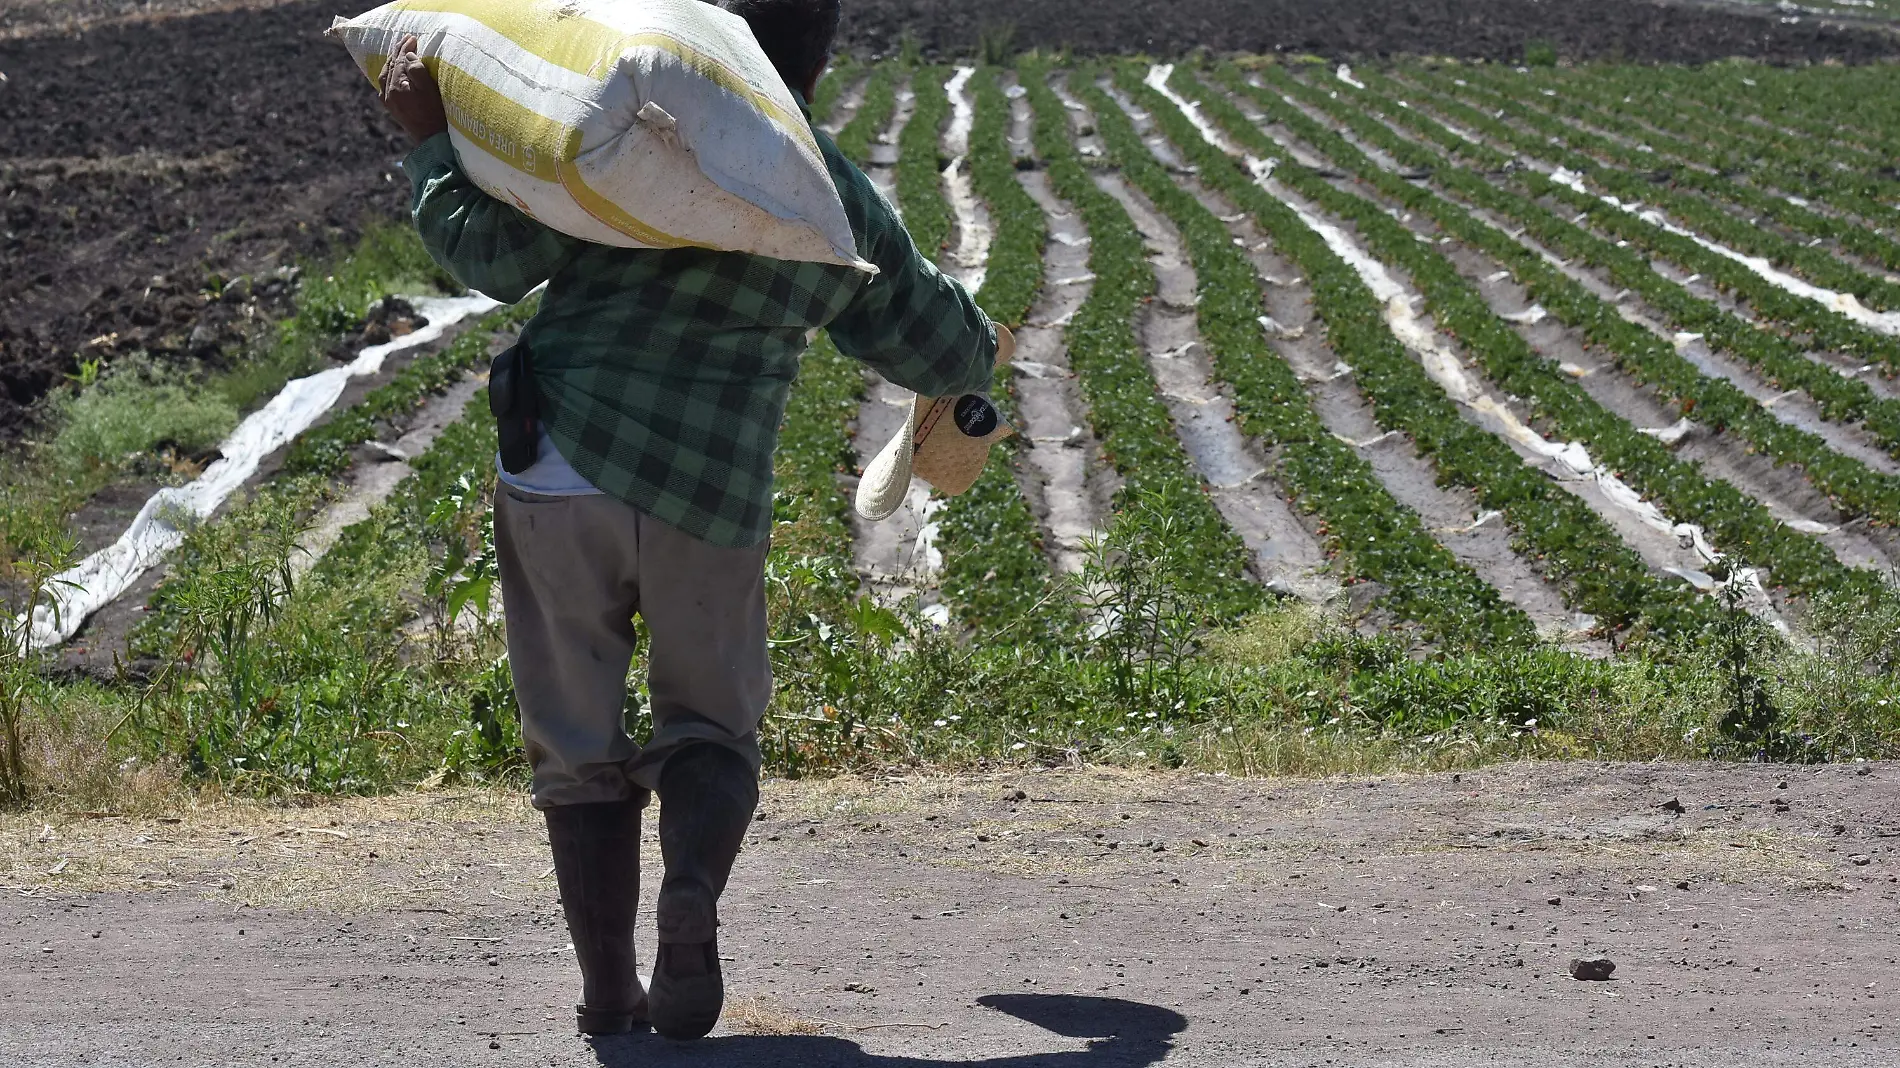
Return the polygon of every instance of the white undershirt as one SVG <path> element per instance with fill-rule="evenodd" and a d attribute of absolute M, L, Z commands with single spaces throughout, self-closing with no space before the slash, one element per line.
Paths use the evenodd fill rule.
<path fill-rule="evenodd" d="M 580 475 L 557 449 L 543 424 L 538 437 L 536 460 L 529 468 L 517 474 L 511 474 L 502 467 L 500 453 L 496 457 L 496 469 L 501 482 L 523 492 L 546 496 L 574 496 L 597 495 L 602 492 Z"/>

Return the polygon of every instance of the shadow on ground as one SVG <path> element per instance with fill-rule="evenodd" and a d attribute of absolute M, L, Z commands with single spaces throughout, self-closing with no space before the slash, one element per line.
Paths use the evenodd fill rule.
<path fill-rule="evenodd" d="M 827 1036 L 740 1036 L 711 1039 L 689 1044 L 675 1043 L 649 1035 L 597 1040 L 593 1046 L 598 1063 L 606 1068 L 716 1064 L 724 1066 L 778 1065 L 810 1068 L 845 1066 L 860 1068 L 947 1068 L 954 1065 L 972 1068 L 1140 1068 L 1159 1063 L 1173 1047 L 1174 1036 L 1185 1029 L 1188 1021 L 1177 1012 L 1152 1005 L 1118 999 L 1065 995 L 1011 994 L 980 997 L 978 1003 L 1065 1037 L 1091 1040 L 1085 1050 L 1015 1055 L 976 1060 L 874 1055 L 864 1052 L 855 1041 Z"/>

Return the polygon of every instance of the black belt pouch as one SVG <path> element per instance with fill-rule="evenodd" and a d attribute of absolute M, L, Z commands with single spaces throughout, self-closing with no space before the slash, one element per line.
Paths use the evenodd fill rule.
<path fill-rule="evenodd" d="M 535 462 L 539 435 L 540 395 L 534 376 L 530 351 L 524 343 L 518 342 L 493 359 L 488 389 L 490 408 L 497 421 L 499 453 L 503 469 L 512 475 L 526 470 Z"/>

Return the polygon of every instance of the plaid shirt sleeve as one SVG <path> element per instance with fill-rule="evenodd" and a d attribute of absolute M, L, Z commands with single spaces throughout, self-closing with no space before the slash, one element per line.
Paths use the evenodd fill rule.
<path fill-rule="evenodd" d="M 947 276 L 921 254 L 893 208 L 864 173 L 843 158 L 829 140 L 820 138 L 864 257 L 879 267 L 881 273 L 862 287 L 843 313 L 826 327 L 839 350 L 871 367 L 889 381 L 924 396 L 945 396 L 986 390 L 991 383 L 998 342 L 996 329 L 963 286 Z"/>
<path fill-rule="evenodd" d="M 571 253 L 576 242 L 480 190 L 462 170 L 447 133 L 439 134 L 420 145 L 404 160 L 403 167 L 412 184 L 412 214 L 423 243 L 434 260 L 468 288 L 507 304 L 517 303 L 546 281 Z"/>

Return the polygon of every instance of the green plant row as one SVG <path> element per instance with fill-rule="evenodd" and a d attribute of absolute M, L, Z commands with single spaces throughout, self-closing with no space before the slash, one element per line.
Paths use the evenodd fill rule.
<path fill-rule="evenodd" d="M 1652 159 L 1666 157 L 1707 166 L 1713 174 L 1694 169 L 1671 176 L 1679 184 L 1689 184 L 1719 199 L 1728 199 L 1810 234 L 1835 239 L 1848 249 L 1891 267 L 1900 259 L 1900 245 L 1876 227 L 1900 225 L 1900 211 L 1881 199 L 1900 195 L 1900 184 L 1873 173 L 1881 165 L 1862 149 L 1836 146 L 1824 137 L 1801 137 L 1796 148 L 1771 136 L 1758 124 L 1704 111 L 1694 117 L 1683 112 L 1652 83 L 1619 69 L 1554 80 L 1560 96 L 1541 98 L 1540 106 L 1622 135 L 1653 150 Z M 1839 218 L 1790 203 L 1783 194 L 1797 194 L 1859 218 Z M 1729 180 L 1726 175 L 1748 175 L 1751 185 Z M 1645 154 L 1637 152 L 1633 166 L 1642 171 Z"/>
<path fill-rule="evenodd" d="M 1813 347 L 1844 353 L 1900 369 L 1900 341 L 1866 328 L 1827 307 L 1774 286 L 1743 265 L 1703 248 L 1691 239 L 1672 234 L 1592 195 L 1518 167 L 1501 165 L 1513 181 L 1540 197 L 1550 197 L 1574 207 L 1604 232 L 1705 277 L 1725 291 L 1746 300 L 1760 318 L 1781 326 Z M 1481 111 L 1431 91 L 1410 86 L 1403 92 L 1416 105 L 1422 101 L 1438 114 L 1464 125 L 1480 134 L 1534 156 L 1542 144 Z M 1366 82 L 1378 88 L 1390 83 Z M 1482 151 L 1473 146 L 1459 152 Z"/>
<path fill-rule="evenodd" d="M 940 143 L 951 105 L 944 87 L 950 72 L 944 67 L 928 67 L 917 70 L 910 84 L 915 97 L 915 109 L 900 135 L 898 160 L 895 169 L 895 186 L 906 226 L 918 248 L 935 261 L 948 246 L 955 221 L 943 189 Z"/>
<path fill-rule="evenodd" d="M 1802 68 L 1792 79 L 1773 69 L 1755 65 L 1721 64 L 1686 72 L 1664 67 L 1646 69 L 1654 88 L 1689 107 L 1690 120 L 1712 121 L 1702 116 L 1705 111 L 1725 118 L 1731 123 L 1755 126 L 1759 121 L 1767 131 L 1789 130 L 1805 144 L 1809 142 L 1860 153 L 1858 171 L 1881 167 L 1900 151 L 1900 139 L 1863 121 L 1862 110 L 1875 101 L 1866 95 L 1867 90 L 1843 86 L 1841 72 L 1820 68 Z M 1875 89 L 1879 94 L 1892 91 L 1888 87 Z"/>
<path fill-rule="evenodd" d="M 1718 430 L 1730 431 L 1776 462 L 1802 464 L 1808 479 L 1850 513 L 1870 515 L 1888 524 L 1900 523 L 1900 481 L 1832 451 L 1823 437 L 1786 425 L 1732 384 L 1706 375 L 1676 351 L 1672 343 L 1621 317 L 1615 306 L 1595 295 L 1507 234 L 1478 220 L 1459 206 L 1382 169 L 1344 139 L 1283 102 L 1270 90 L 1255 90 L 1229 78 L 1229 85 L 1246 89 L 1275 121 L 1281 122 L 1391 200 L 1433 218 L 1441 228 L 1505 266 L 1542 306 L 1609 352 L 1618 367 L 1658 391 L 1681 411 Z M 1637 275 L 1677 303 L 1695 302 L 1687 292 L 1658 276 L 1634 255 L 1587 234 L 1538 206 L 1499 189 L 1434 152 L 1400 138 L 1358 106 L 1380 98 L 1337 101 L 1290 78 L 1276 77 L 1271 84 L 1330 114 L 1406 166 L 1431 170 L 1437 183 L 1524 227 L 1526 232 L 1566 254 L 1615 263 L 1612 276 Z M 1731 335 L 1770 346 L 1786 342 L 1711 308 Z M 1847 380 L 1793 352 L 1782 357 L 1833 383 Z"/>
<path fill-rule="evenodd" d="M 1383 122 L 1328 97 L 1295 80 L 1270 73 L 1276 87 L 1303 94 L 1308 103 L 1326 108 L 1360 134 L 1409 166 L 1434 169 L 1434 180 L 1480 206 L 1518 223 L 1542 245 L 1606 272 L 1618 284 L 1638 294 L 1675 330 L 1703 334 L 1712 349 L 1735 358 L 1761 372 L 1777 389 L 1801 389 L 1815 401 L 1824 419 L 1842 423 L 1862 421 L 1867 433 L 1895 455 L 1900 457 L 1900 401 L 1882 397 L 1861 379 L 1844 376 L 1808 357 L 1803 347 L 1772 329 L 1743 320 L 1656 273 L 1647 258 L 1623 244 L 1605 240 L 1469 169 L 1440 169 L 1444 160 L 1416 143 L 1397 136 L 1385 123 L 1402 124 L 1477 167 L 1496 172 L 1506 163 L 1504 156 L 1464 140 L 1407 106 L 1398 106 L 1383 80 L 1368 81 L 1370 100 L 1385 103 Z M 1540 184 L 1538 177 L 1522 176 L 1526 183 Z"/>
<path fill-rule="evenodd" d="M 821 334 L 804 356 L 788 399 L 775 458 L 775 554 L 828 556 L 847 562 L 852 558 L 850 506 L 839 482 L 839 476 L 854 469 L 856 460 L 849 428 L 858 411 L 865 391 L 862 366 L 840 352 L 827 336 Z"/>
<path fill-rule="evenodd" d="M 1706 478 L 1696 466 L 1679 460 L 1659 440 L 1643 434 L 1595 400 L 1575 382 L 1535 352 L 1513 327 L 1493 313 L 1479 292 L 1443 256 L 1373 201 L 1340 190 L 1309 169 L 1295 166 L 1281 172 L 1284 182 L 1337 216 L 1353 222 L 1370 251 L 1407 272 L 1421 292 L 1438 326 L 1459 339 L 1494 384 L 1532 404 L 1534 418 L 1558 437 L 1584 442 L 1596 459 L 1677 520 L 1700 523 L 1726 555 L 1770 570 L 1777 582 L 1801 593 L 1851 588 L 1864 577 L 1842 566 L 1824 545 L 1779 523 L 1763 506 L 1726 483 Z M 1228 132 L 1262 153 L 1274 151 L 1272 142 L 1223 94 L 1206 94 L 1207 109 Z M 1191 76 L 1176 72 L 1183 85 L 1201 91 Z"/>
<path fill-rule="evenodd" d="M 1315 311 L 1326 324 L 1331 347 L 1355 369 L 1355 381 L 1374 406 L 1381 425 L 1404 431 L 1434 462 L 1443 481 L 1469 488 L 1484 508 L 1501 511 L 1514 533 L 1513 546 L 1533 559 L 1574 608 L 1592 614 L 1611 630 L 1641 623 L 1654 634 L 1689 634 L 1712 617 L 1713 606 L 1679 583 L 1660 581 L 1605 521 L 1582 500 L 1526 464 L 1505 442 L 1465 420 L 1453 403 L 1391 333 L 1382 304 L 1359 277 L 1292 209 L 1254 183 L 1241 166 L 1202 138 L 1185 116 L 1128 70 L 1122 81 L 1209 182 L 1254 216 L 1281 252 L 1293 260 L 1312 284 Z M 1178 69 L 1175 83 L 1244 146 L 1263 155 L 1277 150 L 1234 109 Z M 1322 178 L 1283 164 L 1279 172 L 1311 199 L 1342 207 Z"/>
<path fill-rule="evenodd" d="M 1055 191 L 1081 214 L 1091 238 L 1089 268 L 1095 277 L 1091 293 L 1066 330 L 1065 339 L 1095 433 L 1110 464 L 1124 479 L 1115 503 L 1121 512 L 1137 501 L 1159 502 L 1155 510 L 1171 518 L 1183 542 L 1194 547 L 1193 572 L 1182 581 L 1210 620 L 1236 618 L 1263 603 L 1263 589 L 1246 577 L 1247 551 L 1241 540 L 1225 523 L 1178 438 L 1169 409 L 1161 399 L 1134 328 L 1135 316 L 1153 299 L 1156 283 L 1142 236 L 1118 200 L 1096 186 L 1071 138 L 1066 109 L 1049 85 L 1048 63 L 1031 59 L 1019 68 L 1035 113 L 1035 143 Z"/>
<path fill-rule="evenodd" d="M 1671 174 L 1678 184 L 1692 183 L 1719 199 L 1728 193 L 1736 202 L 1809 233 L 1834 237 L 1834 231 L 1860 232 L 1868 241 L 1864 250 L 1880 259 L 1891 253 L 1892 241 L 1870 227 L 1900 221 L 1900 212 L 1877 199 L 1892 182 L 1871 173 L 1864 151 L 1835 146 L 1823 139 L 1801 140 L 1798 150 L 1767 136 L 1761 126 L 1706 113 L 1694 118 L 1680 112 L 1677 104 L 1623 72 L 1582 74 L 1546 72 L 1514 80 L 1499 73 L 1472 71 L 1469 75 L 1486 88 L 1527 101 L 1546 113 L 1568 116 L 1644 147 L 1633 150 L 1616 145 L 1627 164 L 1642 172 L 1674 160 L 1702 165 L 1715 173 Z M 1862 217 L 1868 226 L 1821 214 L 1786 201 L 1779 193 L 1798 194 Z M 1748 184 L 1731 181 L 1726 176 L 1748 176 Z"/>
<path fill-rule="evenodd" d="M 859 108 L 848 123 L 839 132 L 834 142 L 846 158 L 861 167 L 870 166 L 871 149 L 877 138 L 890 124 L 896 105 L 896 82 L 902 72 L 900 65 L 887 60 L 872 67 Z"/>
<path fill-rule="evenodd" d="M 430 520 L 436 504 L 464 479 L 475 488 L 462 507 L 476 511 L 488 505 L 496 480 L 494 465 L 495 437 L 485 389 L 474 396 L 456 421 L 445 428 L 429 449 L 410 463 L 413 471 L 370 517 L 344 530 L 333 547 L 311 571 L 309 580 L 344 590 L 379 575 L 398 573 L 425 556 L 431 556 L 438 538 Z"/>
<path fill-rule="evenodd" d="M 1819 285 L 1855 294 L 1868 304 L 1885 310 L 1900 306 L 1900 285 L 1852 267 L 1825 249 L 1780 236 L 1680 188 L 1694 189 L 1718 201 L 1729 201 L 1770 217 L 1810 237 L 1835 239 L 1889 267 L 1900 265 L 1900 244 L 1848 220 L 1834 219 L 1775 196 L 1749 189 L 1722 176 L 1683 166 L 1667 167 L 1655 153 L 1641 153 L 1556 116 L 1548 99 L 1531 93 L 1520 99 L 1470 81 L 1461 86 L 1419 71 L 1414 76 L 1444 92 L 1456 87 L 1462 96 L 1484 100 L 1486 106 L 1514 118 L 1542 139 L 1537 152 L 1585 175 L 1628 202 L 1652 202 L 1705 236 L 1767 259 Z M 1820 195 L 1804 184 L 1789 191 Z"/>
<path fill-rule="evenodd" d="M 180 759 L 192 772 L 251 792 L 371 792 L 460 762 L 476 693 L 494 690 L 492 674 L 482 665 L 413 661 L 406 629 L 419 613 L 416 597 L 443 540 L 440 499 L 450 494 L 458 509 L 485 525 L 488 494 L 493 485 L 493 434 L 487 425 L 485 393 L 478 393 L 387 501 L 345 532 L 331 552 L 294 588 L 286 570 L 295 553 L 297 500 L 284 493 L 259 495 L 218 528 L 194 533 L 205 564 L 171 586 L 176 623 L 160 653 L 171 666 L 139 700 L 133 724 L 147 747 Z"/>
<path fill-rule="evenodd" d="M 392 423 L 397 423 L 487 361 L 493 335 L 526 321 L 538 305 L 538 299 L 491 312 L 440 350 L 415 359 L 387 383 L 368 393 L 361 401 L 306 432 L 292 444 L 272 481 L 259 488 L 239 510 L 250 516 L 280 509 L 300 518 L 333 499 L 336 487 L 330 482 L 351 467 L 355 448 L 380 438 Z M 222 527 L 245 520 L 235 515 L 219 517 L 195 531 L 170 558 L 167 577 L 157 588 L 132 638 L 133 649 L 150 654 L 162 650 L 178 630 L 181 608 L 176 595 L 213 561 L 208 551 L 225 537 Z"/>
<path fill-rule="evenodd" d="M 851 56 L 843 56 L 833 63 L 819 82 L 813 98 L 809 103 L 813 125 L 824 123 L 829 120 L 838 101 L 861 74 L 859 66 Z"/>
<path fill-rule="evenodd" d="M 1613 274 L 1621 284 L 1640 294 L 1679 329 L 1707 334 L 1712 346 L 1755 366 L 1785 388 L 1801 388 L 1814 398 L 1827 418 L 1839 421 L 1863 419 L 1869 431 L 1891 450 L 1900 442 L 1900 405 L 1877 395 L 1864 382 L 1843 376 L 1808 358 L 1802 340 L 1783 336 L 1769 325 L 1814 333 L 1816 342 L 1876 356 L 1894 348 L 1889 340 L 1760 280 L 1748 270 L 1691 242 L 1662 233 L 1619 212 L 1599 212 L 1594 198 L 1582 198 L 1586 211 L 1615 233 L 1631 235 L 1622 243 L 1606 241 L 1575 225 L 1538 226 L 1538 238 Z M 1539 175 L 1518 170 L 1506 155 L 1483 144 L 1474 144 L 1412 107 L 1403 104 L 1387 110 L 1386 119 L 1404 125 L 1480 171 L 1492 174 L 1508 173 L 1519 187 L 1540 198 L 1576 198 L 1576 193 Z M 1747 293 L 1764 323 L 1750 324 L 1655 274 L 1640 250 L 1666 250 L 1690 266 Z M 1523 201 L 1502 189 L 1463 178 L 1460 184 L 1489 208 L 1491 198 L 1515 206 Z M 1368 71 L 1366 78 L 1370 90 L 1384 99 L 1397 102 L 1403 90 L 1396 84 Z M 1428 94 L 1426 98 L 1473 122 L 1485 122 L 1487 116 Z"/>
<path fill-rule="evenodd" d="M 974 188 L 990 211 L 993 235 L 984 283 L 976 298 L 993 320 L 1014 327 L 1024 323 L 1044 280 L 1043 252 L 1048 238 L 1047 225 L 1039 206 L 1018 181 L 1017 157 L 1008 140 L 1011 123 L 1011 105 L 1002 88 L 997 67 L 981 67 L 971 81 L 976 105 L 968 165 Z"/>
<path fill-rule="evenodd" d="M 1240 428 L 1275 450 L 1277 475 L 1302 508 L 1319 516 L 1336 568 L 1344 578 L 1380 582 L 1387 590 L 1379 602 L 1401 620 L 1417 624 L 1428 638 L 1475 645 L 1520 644 L 1536 640 L 1533 622 L 1429 535 L 1418 515 L 1392 498 L 1363 456 L 1324 428 L 1296 374 L 1267 344 L 1259 320 L 1266 312 L 1257 273 L 1244 249 L 1235 245 L 1226 226 L 1158 163 L 1125 112 L 1106 94 L 1090 84 L 1079 91 L 1092 108 L 1110 160 L 1182 231 L 1198 280 L 1197 326 L 1218 374 L 1233 389 Z"/>
<path fill-rule="evenodd" d="M 941 593 L 962 622 L 981 633 L 1011 626 L 1033 613 L 1052 622 L 1071 612 L 1065 602 L 1046 612 L 1055 579 L 1044 551 L 1041 529 L 1015 478 L 1021 444 L 1013 437 L 994 449 L 984 473 L 968 492 L 947 502 L 941 514 L 943 566 Z M 975 298 L 992 320 L 1014 328 L 1022 324 L 1044 279 L 1043 258 L 1048 228 L 1040 207 L 1019 183 L 1008 140 L 1011 107 L 1000 86 L 996 67 L 980 67 L 971 81 L 975 111 L 967 162 L 973 186 L 988 208 L 994 232 L 984 281 Z M 1006 372 L 997 377 L 992 397 L 1006 415 L 1014 412 L 1013 376 Z M 1019 627 L 1013 632 L 1020 639 L 1031 637 Z"/>

